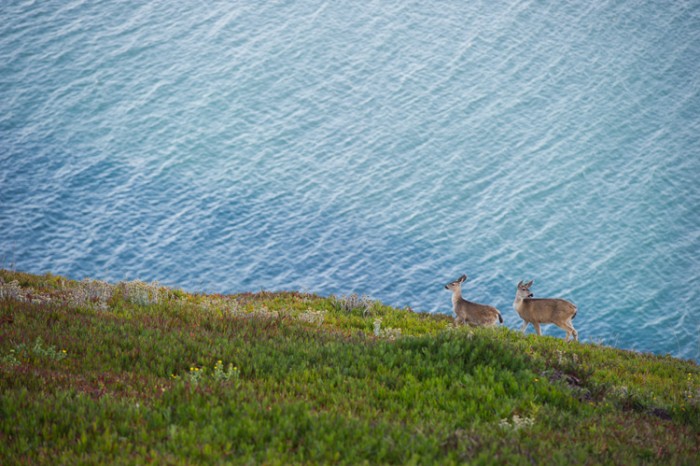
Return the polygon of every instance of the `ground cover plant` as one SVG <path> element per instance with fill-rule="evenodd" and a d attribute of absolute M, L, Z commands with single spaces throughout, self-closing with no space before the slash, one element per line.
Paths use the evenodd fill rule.
<path fill-rule="evenodd" d="M 294 292 L 201 295 L 141 282 L 110 284 L 94 280 L 74 281 L 50 274 L 34 275 L 0 269 L 0 464 L 326 464 L 639 464 L 698 464 L 700 441 L 700 367 L 690 361 L 619 350 L 595 344 L 565 343 L 559 338 L 526 336 L 506 328 L 482 329 L 454 326 L 450 317 L 394 308 L 360 296 L 324 297 Z"/>

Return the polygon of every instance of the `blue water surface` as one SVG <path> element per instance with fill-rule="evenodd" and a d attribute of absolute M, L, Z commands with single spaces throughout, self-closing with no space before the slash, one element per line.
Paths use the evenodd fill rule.
<path fill-rule="evenodd" d="M 337 1 L 53 1 L 4 0 L 0 8 L 0 267 L 114 281 L 140 279 L 196 291 L 231 293 L 245 291 L 294 289 L 324 294 L 365 294 L 393 305 L 426 312 L 452 313 L 449 293 L 442 286 L 466 272 L 465 298 L 499 307 L 509 328 L 521 325 L 512 305 L 517 281 L 533 278 L 535 295 L 567 298 L 579 306 L 575 323 L 582 340 L 700 360 L 700 1 Z M 549 325 L 545 333 L 562 337 L 564 331 Z"/>

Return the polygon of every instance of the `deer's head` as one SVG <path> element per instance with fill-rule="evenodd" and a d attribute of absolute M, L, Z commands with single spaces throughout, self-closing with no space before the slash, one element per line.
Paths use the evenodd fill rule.
<path fill-rule="evenodd" d="M 452 291 L 461 289 L 461 285 L 467 278 L 468 277 L 464 274 L 456 280 L 451 282 L 446 285 L 445 284 L 445 289 Z"/>
<path fill-rule="evenodd" d="M 525 298 L 531 298 L 534 296 L 530 289 L 533 283 L 532 279 L 531 281 L 525 283 L 521 281 L 517 284 L 516 298 L 524 299 Z"/>

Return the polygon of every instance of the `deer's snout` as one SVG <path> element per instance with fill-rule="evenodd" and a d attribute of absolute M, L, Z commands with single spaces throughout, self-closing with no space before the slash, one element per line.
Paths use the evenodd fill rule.
<path fill-rule="evenodd" d="M 531 298 L 535 295 L 531 293 L 529 295 L 528 293 L 528 298 Z"/>

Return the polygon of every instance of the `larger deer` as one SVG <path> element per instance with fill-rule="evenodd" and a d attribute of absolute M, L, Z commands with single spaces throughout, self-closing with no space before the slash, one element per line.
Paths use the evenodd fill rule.
<path fill-rule="evenodd" d="M 578 341 L 578 332 L 573 328 L 572 321 L 577 313 L 577 309 L 575 305 L 570 302 L 563 299 L 535 299 L 530 291 L 533 281 L 526 283 L 520 281 L 517 286 L 516 296 L 514 301 L 513 306 L 516 311 L 524 321 L 521 330 L 524 334 L 529 323 L 532 323 L 538 335 L 541 335 L 540 324 L 545 323 L 553 323 L 567 332 L 565 340 L 568 341 L 571 335 Z"/>
<path fill-rule="evenodd" d="M 453 294 L 452 299 L 454 313 L 456 314 L 455 323 L 465 323 L 475 326 L 492 326 L 497 324 L 498 322 L 503 323 L 503 319 L 499 311 L 494 307 L 468 301 L 462 298 L 461 291 L 461 284 L 467 279 L 467 275 L 463 275 L 456 280 L 445 285 L 446 289 L 451 290 Z"/>

